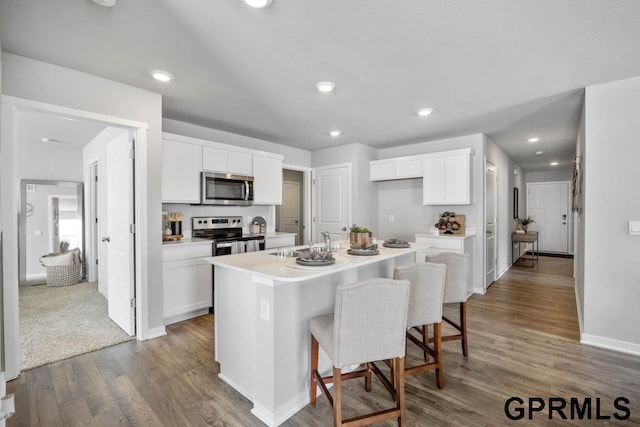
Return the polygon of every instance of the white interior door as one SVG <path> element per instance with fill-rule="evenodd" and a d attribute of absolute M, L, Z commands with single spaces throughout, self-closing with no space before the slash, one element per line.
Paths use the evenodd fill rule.
<path fill-rule="evenodd" d="M 531 216 L 536 222 L 529 226 L 531 230 L 537 230 L 539 233 L 538 238 L 539 250 L 549 252 L 568 253 L 569 223 L 569 182 L 550 182 L 546 183 L 527 183 L 527 216 Z"/>
<path fill-rule="evenodd" d="M 496 254 L 497 246 L 496 248 L 497 200 L 497 167 L 490 162 L 486 162 L 485 192 L 486 233 L 485 257 L 486 261 L 486 277 L 485 288 L 494 282 L 496 278 L 496 269 L 497 259 Z"/>
<path fill-rule="evenodd" d="M 328 231 L 335 236 L 344 236 L 344 229 L 351 225 L 351 164 L 321 168 L 318 168 L 313 171 L 314 228 L 313 233 L 314 242 L 323 242 L 320 232 Z"/>
<path fill-rule="evenodd" d="M 281 232 L 296 233 L 296 244 L 302 244 L 301 222 L 302 220 L 301 216 L 300 183 L 291 181 L 283 181 L 283 202 L 279 210 L 280 214 L 279 217 L 278 230 Z"/>
<path fill-rule="evenodd" d="M 127 333 L 131 336 L 135 334 L 134 273 L 133 255 L 134 251 L 134 237 L 130 228 L 133 223 L 133 161 L 130 155 L 132 148 L 131 138 L 128 133 L 108 143 L 107 154 L 107 236 L 103 237 L 107 246 L 108 316 Z"/>

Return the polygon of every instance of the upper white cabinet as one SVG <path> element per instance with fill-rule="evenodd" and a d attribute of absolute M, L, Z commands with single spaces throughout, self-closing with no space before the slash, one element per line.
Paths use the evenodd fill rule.
<path fill-rule="evenodd" d="M 411 157 L 404 157 L 380 160 L 370 161 L 370 180 L 374 181 L 399 179 L 418 178 L 422 177 L 422 156 L 413 156 Z"/>
<path fill-rule="evenodd" d="M 465 149 L 445 152 L 435 153 L 424 156 L 423 171 L 423 204 L 428 205 L 462 205 L 471 203 L 470 162 L 471 149 Z"/>
<path fill-rule="evenodd" d="M 162 201 L 173 203 L 200 203 L 200 173 L 202 169 L 202 146 L 194 144 L 163 138 L 162 151 Z"/>
<path fill-rule="evenodd" d="M 253 160 L 254 192 L 254 204 L 273 205 L 282 205 L 282 159 L 278 158 L 254 155 Z"/>
<path fill-rule="evenodd" d="M 249 176 L 252 175 L 252 155 L 249 153 L 234 151 L 224 149 L 204 146 L 203 148 L 202 161 L 202 169 L 208 171 L 226 173 Z"/>

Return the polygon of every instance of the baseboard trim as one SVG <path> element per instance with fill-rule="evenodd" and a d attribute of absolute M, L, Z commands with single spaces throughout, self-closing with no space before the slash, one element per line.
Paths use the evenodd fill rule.
<path fill-rule="evenodd" d="M 145 331 L 139 335 L 138 340 L 143 341 L 160 337 L 166 335 L 166 328 L 163 326 L 155 328 L 149 329 Z"/>
<path fill-rule="evenodd" d="M 597 336 L 582 333 L 581 336 L 580 343 L 606 349 L 634 355 L 640 356 L 640 344 L 631 343 L 623 341 Z"/>

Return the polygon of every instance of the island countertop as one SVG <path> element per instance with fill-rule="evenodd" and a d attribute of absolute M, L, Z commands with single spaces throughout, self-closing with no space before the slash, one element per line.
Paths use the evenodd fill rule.
<path fill-rule="evenodd" d="M 305 266 L 297 264 L 294 257 L 288 257 L 285 263 L 277 257 L 274 250 L 228 255 L 221 257 L 208 257 L 203 259 L 215 266 L 227 267 L 234 270 L 251 273 L 272 281 L 276 284 L 280 282 L 297 282 L 316 278 L 389 259 L 416 251 L 416 244 L 410 243 L 410 248 L 387 248 L 380 245 L 378 255 L 359 256 L 348 254 L 346 249 L 341 249 L 338 253 L 334 253 L 336 263 L 326 266 Z M 308 249 L 308 246 L 300 246 L 293 249 Z"/>

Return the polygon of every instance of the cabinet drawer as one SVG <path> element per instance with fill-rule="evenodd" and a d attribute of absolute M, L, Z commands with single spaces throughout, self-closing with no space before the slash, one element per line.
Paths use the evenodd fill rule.
<path fill-rule="evenodd" d="M 203 258 L 212 256 L 212 243 L 206 242 L 201 244 L 188 244 L 182 245 L 178 243 L 163 246 L 162 251 L 162 260 L 164 261 L 181 260 L 193 258 Z"/>

